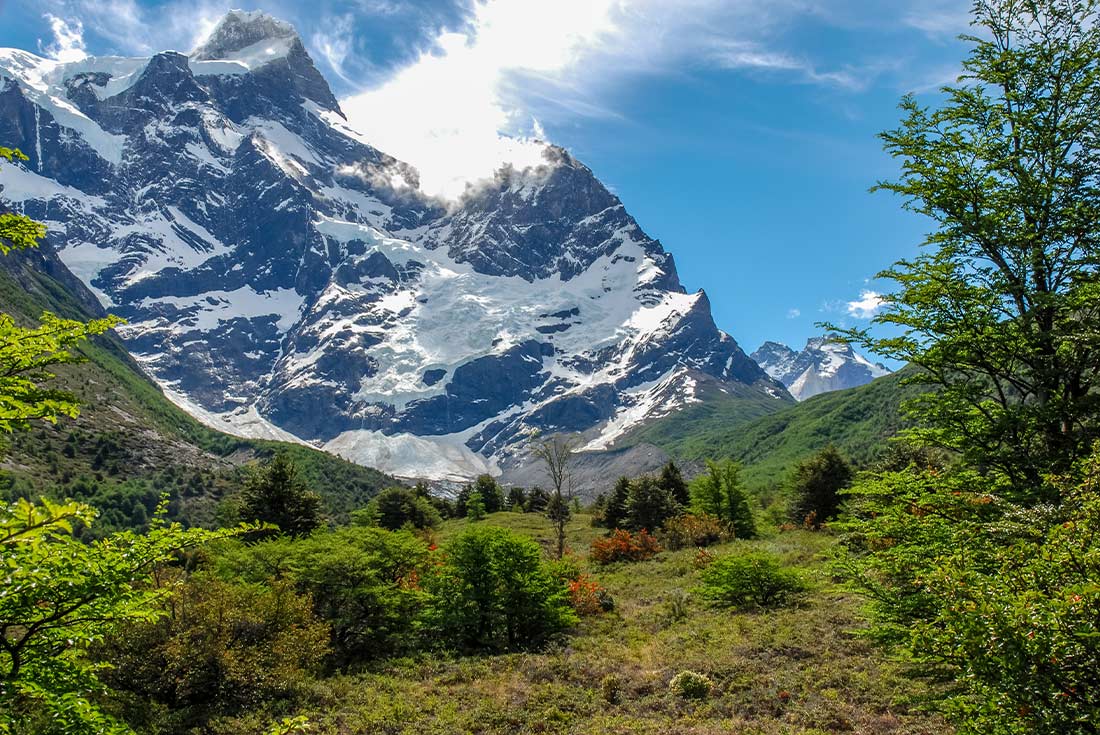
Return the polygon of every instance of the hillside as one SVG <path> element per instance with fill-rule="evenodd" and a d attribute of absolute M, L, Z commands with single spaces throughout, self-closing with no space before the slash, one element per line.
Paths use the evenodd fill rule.
<path fill-rule="evenodd" d="M 918 388 L 901 384 L 910 370 L 903 370 L 859 387 L 820 395 L 774 413 L 746 421 L 740 404 L 715 401 L 692 406 L 632 435 L 629 443 L 652 443 L 679 460 L 734 459 L 745 464 L 745 479 L 761 487 L 781 481 L 795 463 L 830 444 L 835 444 L 857 465 L 866 464 L 884 451 L 886 440 L 905 425 L 900 406 L 905 399 L 916 394 Z"/>
<path fill-rule="evenodd" d="M 338 518 L 363 505 L 380 488 L 394 481 L 381 473 L 305 446 L 233 437 L 208 428 L 171 403 L 139 367 L 115 337 L 98 338 L 80 349 L 88 362 L 59 369 L 57 384 L 76 394 L 84 405 L 79 419 L 62 421 L 56 428 L 47 424 L 10 438 L 10 449 L 3 464 L 2 495 L 49 495 L 78 497 L 102 508 L 105 528 L 141 524 L 154 508 L 162 492 L 170 493 L 170 514 L 191 523 L 208 524 L 213 521 L 218 501 L 240 483 L 246 463 L 285 451 L 292 456 L 311 485 L 325 497 L 328 512 Z M 46 309 L 68 318 L 86 320 L 102 313 L 92 297 L 46 246 L 35 252 L 13 254 L 0 261 L 0 310 L 29 325 Z"/>

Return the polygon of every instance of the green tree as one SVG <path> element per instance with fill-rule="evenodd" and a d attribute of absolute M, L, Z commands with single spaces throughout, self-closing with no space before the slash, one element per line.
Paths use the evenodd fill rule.
<path fill-rule="evenodd" d="M 161 604 L 165 591 L 147 584 L 153 571 L 181 550 L 229 534 L 156 523 L 146 535 L 125 531 L 88 543 L 75 538 L 74 529 L 94 523 L 95 510 L 78 503 L 55 504 L 45 499 L 37 504 L 22 500 L 0 508 L 0 555 L 5 569 L 0 591 L 0 732 L 32 732 L 49 721 L 57 731 L 68 733 L 129 732 L 102 711 L 96 699 L 102 688 L 96 666 L 88 661 L 87 649 L 117 628 L 154 621 L 165 613 Z"/>
<path fill-rule="evenodd" d="M 690 490 L 679 469 L 671 459 L 662 469 L 657 482 L 670 494 L 675 501 L 685 508 L 689 506 L 691 501 Z"/>
<path fill-rule="evenodd" d="M 468 496 L 464 504 L 465 516 L 471 521 L 479 521 L 484 519 L 486 515 L 486 510 L 485 503 L 479 491 L 472 491 Z"/>
<path fill-rule="evenodd" d="M 478 476 L 474 481 L 472 491 L 480 494 L 485 507 L 485 513 L 495 513 L 504 509 L 504 496 L 502 488 L 491 475 L 484 474 Z"/>
<path fill-rule="evenodd" d="M 566 525 L 570 517 L 569 504 L 572 493 L 572 466 L 575 459 L 576 441 L 559 435 L 536 442 L 533 446 L 532 452 L 535 458 L 543 465 L 554 489 L 546 508 L 556 532 L 556 553 L 558 560 L 564 556 L 565 548 Z"/>
<path fill-rule="evenodd" d="M 732 530 L 736 538 L 751 539 L 758 535 L 752 510 L 740 476 L 740 467 L 738 463 L 727 460 L 722 462 L 707 461 L 708 471 L 694 480 L 691 486 L 693 506 L 697 511 L 717 517 Z"/>
<path fill-rule="evenodd" d="M 662 528 L 666 521 L 683 513 L 683 508 L 665 487 L 654 477 L 646 475 L 634 479 L 630 483 L 630 490 L 627 503 L 627 513 L 625 521 L 628 527 L 633 530 L 646 530 L 655 532 Z"/>
<path fill-rule="evenodd" d="M 606 503 L 603 514 L 602 525 L 610 530 L 622 528 L 627 528 L 627 522 L 631 484 L 630 479 L 624 476 L 618 479 Z"/>
<path fill-rule="evenodd" d="M 919 424 L 910 434 L 926 443 L 960 453 L 970 465 L 1001 474 L 1035 500 L 1051 498 L 1048 473 L 1066 473 L 1097 437 L 1100 400 L 1100 159 L 1100 24 L 1095 0 L 979 0 L 974 3 L 974 22 L 981 32 L 966 38 L 972 48 L 959 83 L 944 88 L 945 102 L 937 109 L 926 108 L 911 96 L 901 102 L 905 116 L 899 128 L 882 134 L 886 150 L 902 161 L 901 179 L 876 187 L 902 195 L 907 208 L 931 218 L 935 226 L 918 258 L 901 261 L 879 276 L 897 283 L 874 322 L 893 327 L 898 336 L 874 338 L 866 331 L 847 331 L 846 336 L 879 354 L 920 368 L 914 380 L 934 387 L 907 406 Z"/>
<path fill-rule="evenodd" d="M 524 512 L 527 499 L 527 495 L 522 487 L 514 486 L 509 488 L 507 496 L 506 505 L 507 509 L 514 512 Z"/>
<path fill-rule="evenodd" d="M 419 495 L 413 490 L 400 487 L 386 488 L 372 499 L 364 511 L 358 511 L 352 514 L 353 523 L 360 525 L 375 525 L 391 530 L 399 530 L 407 525 L 417 529 L 438 528 L 442 522 L 438 511 L 426 498 Z"/>
<path fill-rule="evenodd" d="M 307 535 L 322 524 L 321 497 L 307 488 L 299 475 L 296 465 L 285 455 L 279 454 L 263 466 L 252 469 L 241 492 L 239 514 L 241 521 L 256 521 L 276 526 L 279 532 L 293 536 Z M 263 531 L 262 535 L 270 535 L 273 531 Z"/>
<path fill-rule="evenodd" d="M 577 617 L 570 606 L 564 582 L 555 576 L 542 560 L 538 543 L 502 528 L 476 527 L 465 532 L 448 546 L 444 564 L 428 583 L 434 599 L 426 620 L 429 627 L 439 632 L 439 638 L 460 649 L 519 650 L 538 646 L 577 621 Z"/>
<path fill-rule="evenodd" d="M 836 447 L 831 445 L 797 465 L 792 474 L 791 482 L 792 508 L 791 512 L 793 520 L 798 523 L 809 522 L 818 527 L 835 517 L 839 511 L 841 502 L 841 491 L 850 486 L 854 477 L 852 468 Z"/>

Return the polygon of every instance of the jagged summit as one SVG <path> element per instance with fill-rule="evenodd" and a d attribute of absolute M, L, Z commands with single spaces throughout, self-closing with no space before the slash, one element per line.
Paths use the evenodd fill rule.
<path fill-rule="evenodd" d="M 874 363 L 854 351 L 850 345 L 830 336 L 810 338 L 801 352 L 797 352 L 785 344 L 769 341 L 764 343 L 751 355 L 752 359 L 772 377 L 784 384 L 796 399 L 803 400 L 822 393 L 864 385 L 874 379 L 889 374 L 890 370 L 883 365 Z"/>
<path fill-rule="evenodd" d="M 298 35 L 294 27 L 288 23 L 260 11 L 231 10 L 219 22 L 206 40 L 191 53 L 190 58 L 197 61 L 231 59 L 257 44 L 268 43 L 276 46 L 289 47 L 291 42 L 298 39 Z"/>
<path fill-rule="evenodd" d="M 413 169 L 372 147 L 341 118 L 337 102 L 291 26 L 264 14 L 232 11 L 192 56 L 164 52 L 145 59 L 92 59 L 61 65 L 21 52 L 0 56 L 0 139 L 29 153 L 27 166 L 1 165 L 4 202 L 50 224 L 50 240 L 62 260 L 109 310 L 129 320 L 120 333 L 136 358 L 178 404 L 207 423 L 240 435 L 306 442 L 403 476 L 444 479 L 498 471 L 517 461 L 534 432 L 580 434 L 591 448 L 606 447 L 644 423 L 719 393 L 782 405 L 791 397 L 714 324 L 705 294 L 684 292 L 670 254 L 643 231 L 614 194 L 564 149 L 547 146 L 540 166 L 506 167 L 448 208 L 417 190 Z"/>

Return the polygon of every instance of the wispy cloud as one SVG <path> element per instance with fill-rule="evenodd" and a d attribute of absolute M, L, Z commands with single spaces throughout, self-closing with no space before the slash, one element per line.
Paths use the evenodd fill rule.
<path fill-rule="evenodd" d="M 866 88 L 868 81 L 867 76 L 853 69 L 821 70 L 808 60 L 788 53 L 767 49 L 754 42 L 722 40 L 715 43 L 710 53 L 710 59 L 719 66 L 729 69 L 736 69 L 793 74 L 795 79 L 803 82 L 833 86 L 856 91 Z"/>
<path fill-rule="evenodd" d="M 791 320 L 799 318 L 801 315 L 801 310 L 797 308 L 790 308 L 787 313 L 787 319 L 791 319 Z"/>
<path fill-rule="evenodd" d="M 63 62 L 79 61 L 87 56 L 83 35 L 84 31 L 82 22 L 78 19 L 67 20 L 47 12 L 43 17 L 49 23 L 53 38 L 52 42 L 44 44 L 39 40 L 39 48 L 48 57 Z"/>
<path fill-rule="evenodd" d="M 882 296 L 876 292 L 869 290 L 863 290 L 858 299 L 846 303 L 846 310 L 848 315 L 858 319 L 870 319 L 876 315 L 881 309 L 884 304 Z"/>

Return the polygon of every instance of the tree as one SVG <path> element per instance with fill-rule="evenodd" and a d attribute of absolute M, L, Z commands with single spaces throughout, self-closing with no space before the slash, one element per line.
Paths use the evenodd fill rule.
<path fill-rule="evenodd" d="M 683 508 L 665 487 L 656 478 L 647 475 L 636 478 L 630 482 L 630 489 L 627 503 L 626 526 L 632 530 L 648 530 L 656 533 L 666 521 L 683 513 Z"/>
<path fill-rule="evenodd" d="M 55 366 L 82 362 L 83 358 L 71 351 L 91 336 L 103 334 L 123 322 L 114 316 L 85 323 L 60 318 L 45 312 L 38 327 L 28 328 L 18 326 L 10 315 L 0 313 L 0 430 L 8 433 L 27 429 L 33 421 L 40 420 L 56 423 L 62 416 L 75 418 L 79 410 L 76 398 L 69 392 L 42 386 L 56 376 L 49 369 Z M 0 254 L 37 247 L 38 241 L 46 236 L 46 227 L 21 214 L 0 212 Z M 0 157 L 10 162 L 28 160 L 19 150 L 0 147 Z"/>
<path fill-rule="evenodd" d="M 624 476 L 618 479 L 606 503 L 603 515 L 603 525 L 610 530 L 622 528 L 627 528 L 627 522 L 631 484 L 630 479 Z"/>
<path fill-rule="evenodd" d="M 480 494 L 485 507 L 485 513 L 495 513 L 504 509 L 504 497 L 502 488 L 491 475 L 484 474 L 478 476 L 473 483 L 472 491 Z"/>
<path fill-rule="evenodd" d="M 738 463 L 727 460 L 720 463 L 707 461 L 708 472 L 695 479 L 691 486 L 694 508 L 703 513 L 717 517 L 731 529 L 737 538 L 750 539 L 756 537 L 757 531 L 752 511 L 740 477 L 740 467 Z"/>
<path fill-rule="evenodd" d="M 469 494 L 466 500 L 464 508 L 466 517 L 471 521 L 479 521 L 484 519 L 486 515 L 486 507 L 482 495 L 476 490 Z"/>
<path fill-rule="evenodd" d="M 507 496 L 506 505 L 507 509 L 514 512 L 524 512 L 527 499 L 526 493 L 522 487 L 514 486 L 509 488 Z"/>
<path fill-rule="evenodd" d="M 568 502 L 571 498 L 571 490 L 568 498 L 564 493 L 564 489 L 568 484 L 571 488 L 571 467 L 575 454 L 576 441 L 558 435 L 536 443 L 531 451 L 543 465 L 554 489 L 547 507 L 548 511 L 552 510 L 551 519 L 556 529 L 556 554 L 559 559 L 565 555 L 565 531 L 570 515 Z"/>
<path fill-rule="evenodd" d="M 429 626 L 439 631 L 440 638 L 461 649 L 517 650 L 536 646 L 578 621 L 571 608 L 565 584 L 542 561 L 538 544 L 530 539 L 501 528 L 475 527 L 465 532 L 449 545 L 443 566 L 428 582 L 435 601 L 427 619 Z"/>
<path fill-rule="evenodd" d="M 306 536 L 322 524 L 321 497 L 308 489 L 300 477 L 296 465 L 286 455 L 278 454 L 264 466 L 251 470 L 241 494 L 240 519 L 244 521 L 256 521 L 276 526 L 279 532 L 293 536 Z"/>
<path fill-rule="evenodd" d="M 101 711 L 94 698 L 102 689 L 95 666 L 87 658 L 87 649 L 113 630 L 158 619 L 164 612 L 160 603 L 166 591 L 147 584 L 153 571 L 183 549 L 231 534 L 184 528 L 156 521 L 146 535 L 128 531 L 87 543 L 73 535 L 77 526 L 93 524 L 96 510 L 78 503 L 55 504 L 45 499 L 37 504 L 22 500 L 0 508 L 0 556 L 4 563 L 4 578 L 0 593 L 0 732 L 23 731 L 21 727 L 49 722 L 56 732 L 75 733 L 124 732 L 128 731 Z"/>
<path fill-rule="evenodd" d="M 973 13 L 981 34 L 964 38 L 973 46 L 959 83 L 942 89 L 947 101 L 938 109 L 928 109 L 909 96 L 901 104 L 905 116 L 899 128 L 882 134 L 886 150 L 902 161 L 902 177 L 876 187 L 904 196 L 906 208 L 929 217 L 935 225 L 919 257 L 898 262 L 880 275 L 896 284 L 873 323 L 900 328 L 900 336 L 875 338 L 862 329 L 844 335 L 878 354 L 920 367 L 914 381 L 935 386 L 907 405 L 919 425 L 909 434 L 925 443 L 960 453 L 969 465 L 1000 475 L 1033 501 L 1052 498 L 1048 475 L 1066 473 L 1100 433 L 1100 153 L 1100 6 L 1093 0 L 976 0 Z"/>
<path fill-rule="evenodd" d="M 376 497 L 372 499 L 364 511 L 353 514 L 353 522 L 358 525 L 376 525 L 389 530 L 398 530 L 408 525 L 415 529 L 438 528 L 442 521 L 439 512 L 426 498 L 419 495 L 413 490 L 401 487 L 393 487 L 382 490 Z"/>
<path fill-rule="evenodd" d="M 853 470 L 847 461 L 834 446 L 830 445 L 812 457 L 797 465 L 792 475 L 791 490 L 793 498 L 792 513 L 793 520 L 799 524 L 811 519 L 810 523 L 817 527 L 835 517 L 839 510 L 841 502 L 841 491 L 849 487 L 853 479 Z"/>
<path fill-rule="evenodd" d="M 689 506 L 691 501 L 689 488 L 682 475 L 679 469 L 672 460 L 670 460 L 662 469 L 659 477 L 658 482 L 671 496 L 675 501 L 685 508 Z"/>

